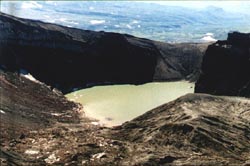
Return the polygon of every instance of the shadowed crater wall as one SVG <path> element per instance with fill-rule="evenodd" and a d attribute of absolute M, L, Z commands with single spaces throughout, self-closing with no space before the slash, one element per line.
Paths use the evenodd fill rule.
<path fill-rule="evenodd" d="M 240 96 L 250 97 L 250 33 L 247 34 L 235 32 L 233 33 L 229 33 L 227 40 L 223 41 L 219 41 L 209 46 L 204 56 L 202 66 L 202 73 L 199 79 L 196 84 L 195 92 L 202 93 L 208 93 L 218 95 Z"/>
<path fill-rule="evenodd" d="M 208 44 L 197 44 L 193 43 L 179 44 L 170 44 L 152 41 L 147 39 L 139 38 L 130 35 L 105 32 L 97 32 L 65 27 L 58 25 L 31 20 L 18 18 L 8 15 L 0 13 L 0 47 L 1 51 L 0 58 L 0 67 L 6 70 L 13 71 L 18 71 L 21 69 L 25 69 L 37 79 L 51 86 L 59 89 L 65 93 L 70 91 L 74 88 L 83 88 L 96 85 L 105 84 L 140 84 L 155 81 L 163 81 L 187 79 L 194 80 L 198 77 L 201 64 L 202 57 Z"/>

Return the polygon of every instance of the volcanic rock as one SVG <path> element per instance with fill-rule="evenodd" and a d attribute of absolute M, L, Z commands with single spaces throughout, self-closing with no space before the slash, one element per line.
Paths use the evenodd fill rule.
<path fill-rule="evenodd" d="M 242 33 L 234 32 L 228 34 L 228 39 L 224 41 L 219 41 L 209 46 L 204 56 L 201 71 L 202 69 L 202 73 L 196 84 L 195 88 L 195 92 L 202 93 L 206 93 L 218 95 L 235 96 L 239 96 L 250 97 L 250 33 L 246 34 Z"/>
<path fill-rule="evenodd" d="M 0 95 L 1 99 L 0 103 L 1 117 L 1 141 L 4 139 L 13 139 L 19 137 L 19 139 L 24 139 L 26 136 L 25 131 L 33 129 L 41 128 L 52 123 L 59 122 L 75 122 L 79 121 L 78 110 L 82 108 L 80 105 L 69 101 L 61 94 L 56 93 L 52 91 L 49 87 L 42 83 L 34 82 L 26 78 L 15 73 L 7 72 L 7 73 L 0 70 Z M 62 116 L 56 116 L 57 114 Z"/>
<path fill-rule="evenodd" d="M 64 92 L 72 91 L 73 88 L 82 88 L 102 84 L 140 84 L 153 81 L 179 80 L 184 79 L 195 80 L 198 78 L 203 54 L 209 44 L 198 44 L 194 43 L 178 44 L 169 44 L 136 37 L 130 35 L 106 32 L 97 32 L 66 27 L 54 24 L 46 23 L 39 21 L 18 18 L 0 12 L 0 48 L 1 52 L 0 57 L 0 67 L 10 71 L 15 71 L 26 70 L 37 79 Z"/>
<path fill-rule="evenodd" d="M 122 161 L 128 165 L 244 165 L 249 160 L 250 152 L 250 99 L 231 97 L 220 97 L 203 94 L 189 94 L 174 101 L 163 105 L 150 111 L 139 117 L 131 121 L 124 124 L 114 131 L 114 135 L 121 141 L 127 142 L 131 155 Z"/>

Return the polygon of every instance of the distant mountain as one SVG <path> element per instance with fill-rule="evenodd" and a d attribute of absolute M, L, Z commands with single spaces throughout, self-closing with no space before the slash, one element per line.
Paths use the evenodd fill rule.
<path fill-rule="evenodd" d="M 74 2 L 67 1 L 53 2 L 41 2 L 43 1 L 33 2 L 25 1 L 23 2 L 14 2 L 10 9 L 10 2 L 2 2 L 2 11 L 8 13 L 21 17 L 34 19 L 84 29 L 99 31 L 105 31 L 122 33 L 126 33 L 141 37 L 160 41 L 175 42 L 203 42 L 202 39 L 206 33 L 214 33 L 214 38 L 219 40 L 226 39 L 228 31 L 237 31 L 246 32 L 250 31 L 249 13 L 233 13 L 226 11 L 219 7 L 209 6 L 206 8 L 198 9 L 194 9 L 177 6 L 169 6 L 152 3 L 132 2 L 104 2 L 99 1 L 95 2 L 78 1 Z"/>

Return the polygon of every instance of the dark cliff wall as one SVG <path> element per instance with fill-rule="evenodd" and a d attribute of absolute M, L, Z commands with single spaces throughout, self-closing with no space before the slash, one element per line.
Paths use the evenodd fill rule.
<path fill-rule="evenodd" d="M 0 13 L 0 52 L 0 64 L 2 68 L 13 71 L 16 70 L 24 69 L 31 73 L 35 78 L 65 92 L 71 91 L 73 87 L 78 87 L 82 88 L 98 84 L 122 84 L 126 83 L 135 84 L 139 84 L 149 82 L 156 80 L 160 81 L 167 80 L 178 80 L 188 78 L 198 71 L 204 51 L 208 44 L 192 44 L 174 45 L 152 41 L 123 34 L 103 32 L 97 32 L 65 27 L 58 25 L 23 19 Z M 186 65 L 189 61 L 193 64 Z"/>
<path fill-rule="evenodd" d="M 158 57 L 157 64 L 155 69 L 154 80 L 179 80 L 180 78 L 184 78 L 189 80 L 191 81 L 195 81 L 198 79 L 200 72 L 201 65 L 203 56 L 206 50 L 208 45 L 212 43 L 184 43 L 170 44 L 158 42 L 154 42 L 157 48 L 160 52 L 160 57 Z"/>
<path fill-rule="evenodd" d="M 229 34 L 227 41 L 219 41 L 209 46 L 204 57 L 202 65 L 202 73 L 199 79 L 196 84 L 195 91 L 196 92 L 208 93 L 213 94 L 220 95 L 241 96 L 250 97 L 250 33 L 246 34 L 234 32 Z"/>

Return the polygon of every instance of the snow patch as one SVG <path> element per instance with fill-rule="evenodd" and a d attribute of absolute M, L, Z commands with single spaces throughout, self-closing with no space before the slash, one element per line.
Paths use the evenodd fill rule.
<path fill-rule="evenodd" d="M 210 36 L 206 36 L 204 37 L 200 40 L 207 41 L 217 41 L 217 40 Z"/>
<path fill-rule="evenodd" d="M 214 34 L 212 33 L 206 33 L 205 36 L 214 36 Z"/>
<path fill-rule="evenodd" d="M 206 33 L 204 37 L 200 39 L 203 41 L 210 42 L 218 41 L 215 39 L 214 38 L 214 34 L 212 33 Z"/>
<path fill-rule="evenodd" d="M 103 24 L 107 21 L 103 20 L 90 20 L 90 24 L 95 25 Z"/>
<path fill-rule="evenodd" d="M 19 72 L 21 76 L 26 78 L 34 82 L 40 82 L 34 78 L 28 71 L 24 69 L 20 69 Z"/>
<path fill-rule="evenodd" d="M 0 113 L 4 114 L 6 113 L 2 110 L 0 110 Z"/>
<path fill-rule="evenodd" d="M 38 82 L 31 74 L 27 74 L 25 75 L 21 75 L 24 77 L 32 81 L 37 82 Z"/>

